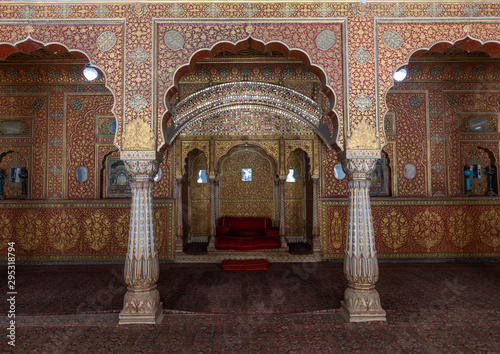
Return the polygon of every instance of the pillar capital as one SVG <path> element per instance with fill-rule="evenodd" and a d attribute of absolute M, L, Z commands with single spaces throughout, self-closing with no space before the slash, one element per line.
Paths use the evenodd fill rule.
<path fill-rule="evenodd" d="M 378 151 L 344 151 L 338 154 L 338 156 L 342 164 L 342 166 L 349 180 L 356 179 L 368 179 L 372 173 L 375 167 L 377 160 L 381 157 L 381 153 L 377 150 Z"/>
<path fill-rule="evenodd" d="M 155 177 L 158 172 L 159 168 L 159 163 L 162 157 L 160 153 L 154 152 L 121 152 L 120 158 L 124 163 L 127 171 L 133 180 L 151 180 Z"/>

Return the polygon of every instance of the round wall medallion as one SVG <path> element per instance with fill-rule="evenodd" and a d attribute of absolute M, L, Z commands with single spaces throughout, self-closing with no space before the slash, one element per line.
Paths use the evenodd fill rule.
<path fill-rule="evenodd" d="M 99 36 L 97 40 L 97 46 L 100 50 L 104 51 L 108 51 L 109 50 L 113 47 L 116 42 L 116 37 L 114 33 L 109 31 L 106 31 Z"/>
<path fill-rule="evenodd" d="M 323 30 L 316 38 L 316 44 L 318 48 L 324 51 L 325 51 L 331 48 L 335 42 L 336 38 L 334 33 L 333 32 L 328 30 Z"/>
<path fill-rule="evenodd" d="M 77 168 L 76 173 L 76 179 L 81 183 L 85 182 L 87 180 L 88 176 L 88 171 L 86 167 L 82 166 L 81 166 Z"/>
<path fill-rule="evenodd" d="M 394 50 L 399 48 L 400 47 L 402 43 L 402 39 L 398 33 L 394 31 L 390 30 L 389 30 L 384 33 L 384 34 L 382 38 L 384 43 L 390 48 Z"/>
<path fill-rule="evenodd" d="M 165 34 L 164 39 L 166 45 L 171 49 L 175 51 L 176 51 L 182 48 L 184 43 L 184 40 L 182 36 L 179 32 L 175 31 L 170 31 Z"/>
<path fill-rule="evenodd" d="M 44 100 L 40 98 L 36 98 L 32 103 L 32 108 L 35 110 L 40 110 L 44 105 Z"/>
<path fill-rule="evenodd" d="M 81 101 L 78 99 L 76 98 L 72 100 L 71 99 L 70 106 L 73 110 L 78 111 L 82 109 L 83 105 Z"/>
<path fill-rule="evenodd" d="M 415 165 L 411 164 L 406 164 L 404 168 L 404 174 L 406 178 L 411 179 L 415 178 L 416 174 L 416 169 Z"/>
<path fill-rule="evenodd" d="M 48 72 L 50 77 L 55 79 L 59 78 L 59 71 L 55 68 L 52 67 L 48 69 Z"/>

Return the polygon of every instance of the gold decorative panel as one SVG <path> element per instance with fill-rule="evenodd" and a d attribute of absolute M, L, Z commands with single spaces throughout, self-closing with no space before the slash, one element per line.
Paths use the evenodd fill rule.
<path fill-rule="evenodd" d="M 266 217 L 274 219 L 274 173 L 271 162 L 269 158 L 250 148 L 246 148 L 234 152 L 223 160 L 221 164 L 220 183 L 220 216 L 253 216 Z M 242 168 L 252 168 L 252 181 L 242 181 Z"/>

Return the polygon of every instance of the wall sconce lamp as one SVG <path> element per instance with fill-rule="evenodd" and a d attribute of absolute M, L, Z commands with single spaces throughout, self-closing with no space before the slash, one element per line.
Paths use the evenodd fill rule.
<path fill-rule="evenodd" d="M 405 79 L 407 75 L 407 70 L 404 68 L 402 68 L 398 70 L 393 74 L 394 81 L 395 80 L 399 82 Z"/>
<path fill-rule="evenodd" d="M 91 67 L 89 63 L 87 63 L 83 71 L 83 74 L 88 81 L 92 81 L 96 79 L 98 77 L 98 73 L 96 69 L 92 67 Z"/>

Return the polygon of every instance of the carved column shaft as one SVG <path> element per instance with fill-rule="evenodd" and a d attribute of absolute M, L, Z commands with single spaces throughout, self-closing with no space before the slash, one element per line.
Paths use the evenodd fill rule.
<path fill-rule="evenodd" d="M 187 228 L 187 242 L 190 243 L 191 241 L 192 233 L 191 235 L 192 224 L 191 226 L 192 220 L 192 210 L 191 191 L 191 186 L 190 179 L 188 176 L 187 183 L 187 190 L 188 198 L 187 196 L 188 202 L 188 214 L 187 219 L 188 217 Z"/>
<path fill-rule="evenodd" d="M 313 245 L 313 249 L 318 250 L 320 249 L 319 230 L 319 217 L 318 213 L 319 201 L 319 176 L 312 176 L 313 188 L 312 204 L 313 210 L 312 231 Z"/>
<path fill-rule="evenodd" d="M 182 191 L 182 177 L 178 178 L 177 177 L 176 186 L 177 184 L 176 193 L 177 208 L 176 237 L 176 249 L 181 250 L 183 249 L 183 220 Z"/>
<path fill-rule="evenodd" d="M 281 248 L 284 249 L 288 249 L 288 247 L 287 242 L 285 237 L 286 233 L 286 229 L 285 206 L 285 178 L 280 178 L 279 182 L 280 204 L 280 219 L 279 232 L 281 244 Z"/>
<path fill-rule="evenodd" d="M 158 170 L 158 161 L 144 160 L 136 161 L 125 161 L 125 165 L 131 177 L 131 183 L 132 195 L 130 221 L 128 249 L 125 261 L 124 277 L 128 287 L 124 299 L 124 305 L 119 317 L 119 324 L 146 323 L 160 323 L 162 316 L 162 306 L 156 285 L 159 275 L 159 263 L 158 256 L 155 246 L 155 240 L 152 203 L 153 179 Z"/>
<path fill-rule="evenodd" d="M 216 224 L 220 216 L 219 200 L 220 194 L 219 181 L 219 177 L 217 174 L 215 181 L 215 220 Z"/>
<path fill-rule="evenodd" d="M 374 169 L 377 160 L 373 158 L 369 159 L 348 159 L 341 162 L 348 176 L 348 192 L 349 196 L 348 209 L 348 220 L 346 244 L 344 263 L 344 273 L 349 283 L 349 287 L 346 291 L 342 304 L 341 313 L 345 319 L 352 322 L 371 321 L 385 321 L 385 311 L 381 308 L 378 292 L 374 289 L 379 274 L 370 201 L 369 193 L 370 185 L 370 176 Z"/>
<path fill-rule="evenodd" d="M 280 221 L 281 198 L 280 197 L 280 188 L 279 179 L 275 177 L 274 186 L 274 190 L 275 210 L 275 220 L 274 225 L 275 227 L 279 227 Z"/>
<path fill-rule="evenodd" d="M 208 250 L 211 251 L 215 250 L 215 245 L 216 225 L 216 220 L 215 222 L 216 214 L 215 197 L 216 191 L 216 187 L 215 178 L 211 176 L 209 180 L 210 184 L 210 222 L 210 226 L 209 241 Z"/>

